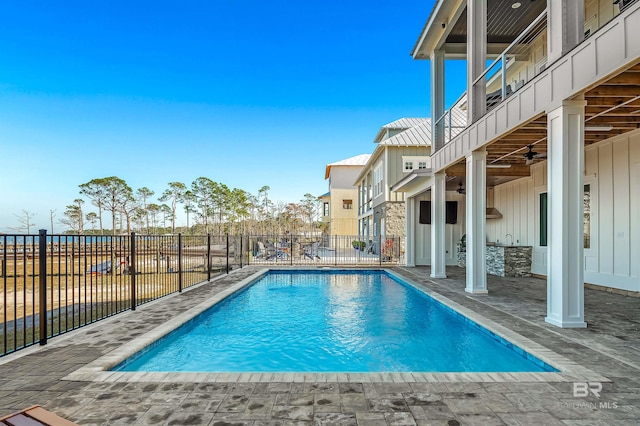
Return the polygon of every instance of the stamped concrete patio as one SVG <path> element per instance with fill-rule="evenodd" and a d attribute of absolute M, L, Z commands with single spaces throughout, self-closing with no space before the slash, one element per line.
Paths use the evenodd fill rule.
<path fill-rule="evenodd" d="M 259 267 L 247 267 L 178 295 L 171 296 L 53 339 L 45 347 L 33 347 L 0 359 L 0 417 L 36 403 L 79 424 L 170 425 L 477 425 L 640 425 L 640 298 L 585 289 L 585 317 L 589 325 L 588 329 L 560 329 L 543 322 L 546 311 L 546 282 L 535 278 L 488 278 L 489 295 L 477 296 L 464 293 L 464 271 L 456 267 L 446 270 L 450 278 L 430 280 L 428 268 L 393 268 L 395 272 L 428 291 L 457 305 L 473 316 L 509 330 L 533 346 L 546 348 L 554 360 L 565 360 L 568 370 L 540 375 L 436 374 L 415 373 L 398 375 L 372 374 L 228 374 L 166 375 L 128 376 L 117 373 L 78 373 L 150 332 L 257 272 Z M 592 384 L 579 384 L 574 397 L 574 384 L 587 380 Z"/>

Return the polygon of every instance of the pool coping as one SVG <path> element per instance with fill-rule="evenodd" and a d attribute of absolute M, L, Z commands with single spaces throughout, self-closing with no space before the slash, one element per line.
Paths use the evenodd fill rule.
<path fill-rule="evenodd" d="M 393 277 L 402 281 L 505 340 L 519 347 L 545 363 L 559 370 L 558 372 L 516 372 L 502 373 L 498 372 L 482 373 L 460 372 L 380 372 L 338 373 L 265 373 L 221 372 L 210 373 L 202 372 L 134 372 L 112 371 L 109 370 L 229 296 L 243 289 L 270 271 L 289 270 L 353 270 L 353 268 L 315 267 L 281 267 L 262 268 L 252 275 L 225 289 L 161 325 L 65 376 L 61 380 L 103 382 L 237 382 L 243 383 L 264 382 L 338 382 L 352 383 L 383 382 L 533 382 L 586 382 L 593 381 L 609 383 L 610 379 L 574 362 L 563 356 L 453 301 L 422 284 L 416 282 L 402 274 L 383 267 L 370 267 L 365 270 L 382 270 Z"/>

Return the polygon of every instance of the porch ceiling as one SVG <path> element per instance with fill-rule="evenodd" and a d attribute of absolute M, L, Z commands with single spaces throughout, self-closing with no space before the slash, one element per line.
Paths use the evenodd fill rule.
<path fill-rule="evenodd" d="M 545 0 L 488 0 L 487 7 L 487 44 L 509 44 L 519 35 L 523 32 L 526 28 L 539 14 L 543 12 L 547 5 Z M 465 9 L 455 23 L 446 39 L 446 43 L 466 43 L 467 33 L 467 14 Z M 520 4 L 518 8 L 511 7 L 515 4 Z"/>
<path fill-rule="evenodd" d="M 587 104 L 585 112 L 585 146 L 640 128 L 640 62 L 599 84 L 584 91 L 583 94 Z M 487 184 L 491 186 L 528 175 L 530 166 L 525 164 L 524 154 L 528 151 L 528 146 L 533 144 L 533 150 L 539 154 L 546 154 L 547 150 L 547 119 L 545 115 L 540 115 L 485 147 L 487 151 Z M 447 168 L 446 175 L 461 177 L 465 176 L 465 162 L 463 160 Z M 544 155 L 533 159 L 533 163 L 545 161 Z"/>

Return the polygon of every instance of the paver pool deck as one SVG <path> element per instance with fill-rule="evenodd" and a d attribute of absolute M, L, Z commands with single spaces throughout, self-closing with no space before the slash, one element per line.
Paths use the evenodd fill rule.
<path fill-rule="evenodd" d="M 194 307 L 226 292 L 261 269 L 252 265 L 179 294 L 138 307 L 135 312 L 126 312 L 50 340 L 47 346 L 29 348 L 0 359 L 0 417 L 36 404 L 79 424 L 90 425 L 332 425 L 640 425 L 640 298 L 586 288 L 585 296 L 586 329 L 560 329 L 544 322 L 546 311 L 546 281 L 535 278 L 508 278 L 488 277 L 489 295 L 473 295 L 464 292 L 464 269 L 448 267 L 446 279 L 429 279 L 429 268 L 391 268 L 394 272 L 503 334 L 513 336 L 561 368 L 561 373 L 485 374 L 307 374 L 107 373 L 95 366 L 169 323 Z"/>

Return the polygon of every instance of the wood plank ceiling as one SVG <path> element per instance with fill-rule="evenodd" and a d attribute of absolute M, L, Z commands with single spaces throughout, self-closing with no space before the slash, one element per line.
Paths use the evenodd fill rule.
<path fill-rule="evenodd" d="M 587 102 L 585 113 L 585 146 L 640 128 L 640 64 L 637 64 L 606 81 L 584 92 L 584 97 Z M 532 150 L 538 153 L 538 157 L 533 159 L 533 163 L 543 161 L 547 150 L 547 122 L 546 115 L 541 115 L 487 146 L 487 163 L 489 167 L 497 165 L 513 165 L 508 168 L 487 168 L 487 177 L 515 178 L 529 175 L 529 166 L 525 164 L 524 154 L 529 150 L 528 146 L 533 145 Z M 447 176 L 464 176 L 464 160 L 447 169 Z M 492 179 L 493 184 L 502 183 L 505 179 Z"/>

